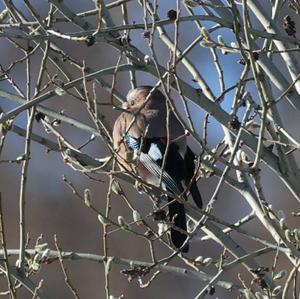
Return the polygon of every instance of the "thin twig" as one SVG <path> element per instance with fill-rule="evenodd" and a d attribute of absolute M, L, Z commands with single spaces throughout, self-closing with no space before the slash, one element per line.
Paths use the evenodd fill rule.
<path fill-rule="evenodd" d="M 75 299 L 80 299 L 79 295 L 77 291 L 72 284 L 69 278 L 66 267 L 65 266 L 63 260 L 64 259 L 62 253 L 61 249 L 59 248 L 58 243 L 57 237 L 58 236 L 54 235 L 54 243 L 56 248 L 59 261 L 64 277 L 65 282 L 68 287 L 73 295 Z"/>
<path fill-rule="evenodd" d="M 5 267 L 5 274 L 7 279 L 9 291 L 11 298 L 15 299 L 16 297 L 16 295 L 13 283 L 12 284 L 12 279 L 9 262 L 8 259 L 7 249 L 5 232 L 3 215 L 2 200 L 2 195 L 0 191 L 0 232 L 1 244 L 3 252 L 4 261 Z"/>

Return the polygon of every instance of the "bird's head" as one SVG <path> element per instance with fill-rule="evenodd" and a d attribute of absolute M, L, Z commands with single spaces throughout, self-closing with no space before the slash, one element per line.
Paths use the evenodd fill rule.
<path fill-rule="evenodd" d="M 161 108 L 165 106 L 165 96 L 157 89 L 153 90 L 153 86 L 141 86 L 136 88 L 129 91 L 127 95 L 127 102 L 124 102 L 122 106 L 125 110 L 126 109 L 134 111 L 139 109 L 143 107 L 142 109 L 163 109 Z"/>

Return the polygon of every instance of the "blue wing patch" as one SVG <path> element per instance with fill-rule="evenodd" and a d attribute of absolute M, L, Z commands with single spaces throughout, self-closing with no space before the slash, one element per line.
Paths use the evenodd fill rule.
<path fill-rule="evenodd" d="M 125 135 L 125 139 L 128 147 L 134 151 L 135 151 L 139 150 L 140 146 L 140 139 L 137 139 L 133 137 L 128 133 Z"/>

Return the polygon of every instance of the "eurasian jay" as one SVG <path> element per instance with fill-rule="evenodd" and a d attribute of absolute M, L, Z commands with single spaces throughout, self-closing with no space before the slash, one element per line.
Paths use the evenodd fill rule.
<path fill-rule="evenodd" d="M 127 110 L 119 115 L 115 122 L 113 132 L 114 149 L 116 150 L 120 167 L 123 169 L 131 163 L 128 160 L 128 153 L 133 154 L 136 158 L 136 170 L 138 175 L 146 182 L 157 186 L 161 180 L 161 185 L 165 190 L 178 196 L 182 195 L 186 199 L 186 191 L 182 185 L 182 181 L 190 192 L 197 206 L 202 209 L 202 200 L 194 176 L 195 169 L 194 158 L 194 154 L 190 148 L 186 145 L 186 137 L 184 129 L 176 118 L 174 113 L 170 112 L 168 121 L 167 117 L 166 97 L 158 90 L 150 86 L 140 86 L 140 87 L 130 90 L 127 96 L 127 100 L 122 107 Z M 168 197 L 169 218 L 174 224 L 171 229 L 171 238 L 172 242 L 176 248 L 181 248 L 187 237 L 187 235 L 183 232 L 187 230 L 186 221 L 185 209 L 184 205 L 173 198 Z M 162 168 L 165 151 L 166 153 L 164 168 L 162 173 Z M 188 252 L 188 243 L 181 251 Z M 169 145 L 167 151 L 168 137 L 169 135 Z M 167 124 L 169 127 L 167 131 Z M 176 229 L 177 226 L 180 230 Z"/>

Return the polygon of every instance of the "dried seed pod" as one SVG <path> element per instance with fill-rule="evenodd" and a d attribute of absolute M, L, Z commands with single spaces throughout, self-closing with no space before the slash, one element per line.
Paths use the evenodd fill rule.
<path fill-rule="evenodd" d="M 284 231 L 286 239 L 290 242 L 293 242 L 294 240 L 292 231 L 289 229 L 287 229 Z"/>
<path fill-rule="evenodd" d="M 93 45 L 94 45 L 96 40 L 94 36 L 88 36 L 87 38 L 86 36 L 85 43 L 87 47 L 89 47 Z"/>
<path fill-rule="evenodd" d="M 106 273 L 109 273 L 111 271 L 113 259 L 114 258 L 110 257 L 107 259 L 107 261 L 105 265 L 105 269 Z"/>
<path fill-rule="evenodd" d="M 124 195 L 124 193 L 118 181 L 117 180 L 113 180 L 112 183 L 111 187 L 113 192 L 118 195 Z"/>
<path fill-rule="evenodd" d="M 174 21 L 176 20 L 177 16 L 177 11 L 176 11 L 172 9 L 168 11 L 167 15 L 169 19 L 169 20 Z"/>
<path fill-rule="evenodd" d="M 51 124 L 56 127 L 57 127 L 61 124 L 61 120 L 57 119 L 54 119 Z"/>
<path fill-rule="evenodd" d="M 240 58 L 242 59 L 237 60 L 238 63 L 242 65 L 246 65 L 246 62 L 244 58 Z"/>
<path fill-rule="evenodd" d="M 138 222 L 142 220 L 142 218 L 140 214 L 137 210 L 134 210 L 132 214 L 133 214 L 133 220 L 136 222 Z"/>
<path fill-rule="evenodd" d="M 91 205 L 91 191 L 89 189 L 85 189 L 84 192 L 84 202 L 86 206 L 90 207 Z"/>
<path fill-rule="evenodd" d="M 195 258 L 194 262 L 196 263 L 203 264 L 203 260 L 204 260 L 203 256 L 199 256 Z"/>
<path fill-rule="evenodd" d="M 66 92 L 62 87 L 58 87 L 55 89 L 55 93 L 59 96 L 63 96 L 67 93 Z"/>
<path fill-rule="evenodd" d="M 233 118 L 229 123 L 229 125 L 232 129 L 237 130 L 240 128 L 241 124 L 239 121 L 237 116 L 233 116 Z"/>
<path fill-rule="evenodd" d="M 286 32 L 289 36 L 293 36 L 295 37 L 296 32 L 295 23 L 288 14 L 284 17 L 283 26 L 283 27 Z"/>
<path fill-rule="evenodd" d="M 207 290 L 207 294 L 211 296 L 215 294 L 215 287 L 212 285 L 208 287 Z"/>
<path fill-rule="evenodd" d="M 225 43 L 222 35 L 218 35 L 217 37 L 218 43 L 224 45 Z"/>
<path fill-rule="evenodd" d="M 238 47 L 237 43 L 233 42 L 231 42 L 230 45 L 232 48 L 238 48 Z"/>
<path fill-rule="evenodd" d="M 286 227 L 285 223 L 285 219 L 284 218 L 280 218 L 279 223 L 281 229 L 285 229 Z"/>
<path fill-rule="evenodd" d="M 0 16 L 0 22 L 1 22 L 9 15 L 9 11 L 6 7 L 5 9 L 1 11 Z"/>
<path fill-rule="evenodd" d="M 211 41 L 211 38 L 209 33 L 206 28 L 207 27 L 201 27 L 200 29 L 201 33 L 203 36 L 204 40 L 209 41 Z"/>
<path fill-rule="evenodd" d="M 45 249 L 42 253 L 41 258 L 41 260 L 45 260 L 50 257 L 50 254 L 51 252 L 49 248 Z"/>
<path fill-rule="evenodd" d="M 297 229 L 297 234 L 296 232 L 297 237 L 296 238 L 300 239 L 300 229 Z"/>
<path fill-rule="evenodd" d="M 293 231 L 293 235 L 296 242 L 299 243 L 300 241 L 299 229 L 294 229 Z"/>
<path fill-rule="evenodd" d="M 279 280 L 285 277 L 287 273 L 287 271 L 286 270 L 282 270 L 276 274 L 273 279 L 275 280 Z"/>
<path fill-rule="evenodd" d="M 255 51 L 254 53 L 253 51 L 253 57 L 256 62 L 259 58 L 259 53 Z"/>
<path fill-rule="evenodd" d="M 143 37 L 147 39 L 150 39 L 151 35 L 150 31 L 144 31 L 143 33 Z"/>
<path fill-rule="evenodd" d="M 229 53 L 228 49 L 225 48 L 221 48 L 221 52 L 223 55 L 227 55 Z"/>
<path fill-rule="evenodd" d="M 25 155 L 21 155 L 21 156 L 16 157 L 15 162 L 16 160 L 17 165 L 18 164 L 24 161 L 25 159 Z"/>
<path fill-rule="evenodd" d="M 210 41 L 204 40 L 200 42 L 200 45 L 205 48 L 211 48 L 216 47 L 215 43 Z"/>
<path fill-rule="evenodd" d="M 48 247 L 48 243 L 44 242 L 46 243 L 37 244 L 34 249 L 35 249 L 36 252 L 41 253 L 47 249 Z"/>
<path fill-rule="evenodd" d="M 144 58 L 145 65 L 146 63 L 147 65 L 150 64 L 151 60 L 150 56 L 149 55 L 145 55 Z"/>
<path fill-rule="evenodd" d="M 200 5 L 197 1 L 189 0 L 184 0 L 185 5 L 189 6 L 190 8 L 199 6 Z"/>
<path fill-rule="evenodd" d="M 150 239 L 154 237 L 156 235 L 149 229 L 143 234 L 147 237 L 150 238 Z"/>
<path fill-rule="evenodd" d="M 203 260 L 203 265 L 205 266 L 209 266 L 213 261 L 214 260 L 210 257 L 208 257 Z"/>
<path fill-rule="evenodd" d="M 98 214 L 98 218 L 99 222 L 103 225 L 107 225 L 111 223 L 104 217 L 100 214 Z"/>
<path fill-rule="evenodd" d="M 255 295 L 257 299 L 268 299 L 269 297 L 262 294 L 263 293 L 257 292 L 256 291 Z"/>
<path fill-rule="evenodd" d="M 249 290 L 244 290 L 244 295 L 246 299 L 257 299 L 253 293 Z"/>
<path fill-rule="evenodd" d="M 37 114 L 36 112 L 35 118 L 38 123 L 40 120 L 45 118 L 45 114 L 44 114 L 40 112 L 38 112 Z"/>
<path fill-rule="evenodd" d="M 128 225 L 125 220 L 123 216 L 118 216 L 117 221 L 118 219 L 118 223 L 121 227 L 122 228 L 128 228 Z"/>
<path fill-rule="evenodd" d="M 193 220 L 189 219 L 187 223 L 187 231 L 188 233 L 192 233 L 194 231 L 195 227 L 195 222 Z"/>
<path fill-rule="evenodd" d="M 282 290 L 282 286 L 278 285 L 280 286 L 277 286 L 273 289 L 272 294 L 272 298 L 274 296 L 275 297 L 279 295 L 279 294 Z"/>

